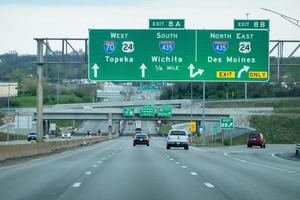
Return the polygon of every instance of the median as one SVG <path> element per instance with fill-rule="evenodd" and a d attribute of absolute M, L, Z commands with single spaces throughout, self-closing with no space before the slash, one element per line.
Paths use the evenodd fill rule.
<path fill-rule="evenodd" d="M 40 143 L 16 144 L 0 145 L 0 161 L 11 159 L 26 157 L 34 156 L 38 155 L 49 154 L 61 151 L 67 149 L 80 146 L 83 146 L 96 143 L 101 142 L 108 140 L 108 137 L 104 136 L 94 136 L 96 137 L 78 139 L 70 140 L 50 141 L 47 141 Z"/>

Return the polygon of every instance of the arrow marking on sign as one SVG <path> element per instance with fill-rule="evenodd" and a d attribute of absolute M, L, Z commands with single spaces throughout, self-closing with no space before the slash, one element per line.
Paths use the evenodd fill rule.
<path fill-rule="evenodd" d="M 188 68 L 190 72 L 190 78 L 193 78 L 197 76 L 197 75 L 201 76 L 203 74 L 204 70 L 202 69 L 197 69 L 197 70 L 195 73 L 194 70 L 195 68 L 193 64 L 190 64 Z"/>
<path fill-rule="evenodd" d="M 245 72 L 249 72 L 247 71 L 251 68 L 248 66 L 242 66 L 244 67 L 240 70 L 239 70 L 238 74 L 238 78 L 241 78 L 242 73 Z"/>
<path fill-rule="evenodd" d="M 97 72 L 99 68 L 97 64 L 94 64 L 92 68 L 94 71 L 94 78 L 97 78 Z"/>
<path fill-rule="evenodd" d="M 145 64 L 143 63 L 140 68 L 141 70 L 141 74 L 142 78 L 145 78 L 145 71 L 147 68 Z"/>

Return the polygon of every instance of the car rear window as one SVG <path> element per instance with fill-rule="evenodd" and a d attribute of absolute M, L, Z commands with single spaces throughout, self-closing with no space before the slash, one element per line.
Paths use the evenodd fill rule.
<path fill-rule="evenodd" d="M 136 137 L 139 138 L 145 138 L 147 136 L 144 134 L 137 134 Z"/>
<path fill-rule="evenodd" d="M 185 137 L 186 133 L 185 131 L 172 131 L 171 130 L 170 135 L 184 135 Z"/>
<path fill-rule="evenodd" d="M 251 134 L 250 133 L 249 138 L 253 139 L 256 138 L 260 138 L 260 134 Z"/>

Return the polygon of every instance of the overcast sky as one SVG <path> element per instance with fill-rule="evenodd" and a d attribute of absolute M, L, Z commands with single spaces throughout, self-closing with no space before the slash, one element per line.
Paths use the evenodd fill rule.
<path fill-rule="evenodd" d="M 135 1 L 125 0 L 26 0 L 0 0 L 0 55 L 14 49 L 19 53 L 24 54 L 36 54 L 36 44 L 33 38 L 42 37 L 81 37 L 88 38 L 88 28 L 107 29 L 148 29 L 148 18 L 181 18 L 185 19 L 186 29 L 233 29 L 233 19 L 246 19 L 246 13 L 249 13 L 249 19 L 270 19 L 270 39 L 300 39 L 300 28 L 288 22 L 279 16 L 259 8 L 268 8 L 300 20 L 300 0 L 210 0 L 206 1 L 200 0 L 139 0 Z"/>

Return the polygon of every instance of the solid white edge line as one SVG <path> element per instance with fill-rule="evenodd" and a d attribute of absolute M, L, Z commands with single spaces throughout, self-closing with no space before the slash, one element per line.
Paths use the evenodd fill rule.
<path fill-rule="evenodd" d="M 205 152 L 206 151 L 198 148 L 192 147 L 190 147 L 191 149 L 196 150 L 201 152 Z"/>
<path fill-rule="evenodd" d="M 74 187 L 78 187 L 82 184 L 79 182 L 75 183 L 71 186 Z"/>
<path fill-rule="evenodd" d="M 237 158 L 233 157 L 228 155 L 228 153 L 224 153 L 224 157 L 225 156 L 232 159 L 245 163 L 248 163 L 248 161 Z"/>
<path fill-rule="evenodd" d="M 206 186 L 210 188 L 214 188 L 215 186 L 210 183 L 207 182 L 203 184 L 207 185 Z"/>

